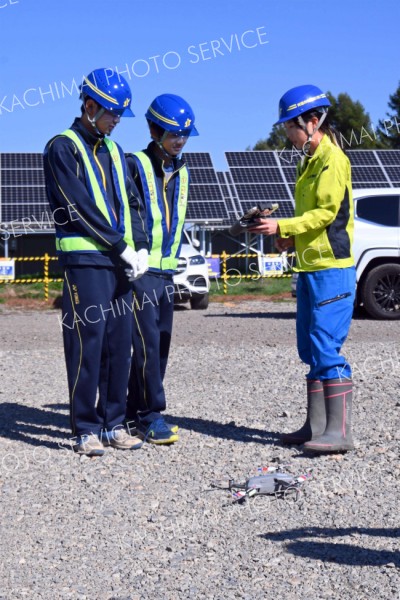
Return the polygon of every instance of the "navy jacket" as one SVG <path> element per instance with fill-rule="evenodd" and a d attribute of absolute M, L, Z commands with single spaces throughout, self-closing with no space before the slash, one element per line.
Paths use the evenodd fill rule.
<path fill-rule="evenodd" d="M 44 153 L 44 166 L 47 196 L 54 218 L 56 230 L 62 234 L 90 237 L 102 245 L 109 245 L 110 251 L 101 253 L 72 252 L 59 258 L 64 265 L 89 265 L 107 266 L 126 265 L 119 256 L 127 246 L 122 233 L 112 227 L 95 204 L 88 190 L 88 184 L 85 168 L 80 154 L 72 140 L 61 134 L 51 139 L 46 146 Z M 127 172 L 126 188 L 129 202 L 132 226 L 132 236 L 135 243 L 135 249 L 148 248 L 148 241 L 145 208 L 135 184 Z M 97 150 L 96 155 L 105 174 L 108 200 L 115 213 L 119 213 L 119 200 L 115 192 L 111 169 L 111 155 L 102 141 Z M 70 128 L 81 136 L 86 144 L 92 151 L 99 138 L 88 131 L 77 117 Z"/>
<path fill-rule="evenodd" d="M 162 165 L 163 165 L 163 161 L 154 153 L 155 142 L 151 142 L 143 152 L 148 156 L 152 164 L 155 176 L 161 194 L 165 185 L 165 176 Z M 175 182 L 179 170 L 185 163 L 183 160 L 175 158 L 173 161 L 173 173 L 168 182 L 166 188 L 166 196 L 169 207 L 170 214 L 172 214 L 172 206 L 175 190 Z M 142 198 L 144 197 L 141 181 L 135 160 L 131 154 L 125 154 L 127 162 L 128 171 Z"/>

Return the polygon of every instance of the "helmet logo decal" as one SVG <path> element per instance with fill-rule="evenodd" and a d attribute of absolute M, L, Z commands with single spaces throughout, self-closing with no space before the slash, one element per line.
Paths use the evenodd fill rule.
<path fill-rule="evenodd" d="M 124 108 L 128 106 L 130 102 L 130 98 L 128 98 L 124 101 L 123 106 Z"/>
<path fill-rule="evenodd" d="M 186 128 L 187 128 L 191 125 L 191 121 L 192 122 L 190 118 L 189 118 L 185 121 L 184 126 Z"/>

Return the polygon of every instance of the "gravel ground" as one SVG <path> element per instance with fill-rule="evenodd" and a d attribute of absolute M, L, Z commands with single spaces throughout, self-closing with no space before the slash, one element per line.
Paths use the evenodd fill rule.
<path fill-rule="evenodd" d="M 295 345 L 295 302 L 231 301 L 211 304 L 207 311 L 192 311 L 183 306 L 176 309 L 173 344 L 166 382 L 169 421 L 180 425 L 180 442 L 170 447 L 147 446 L 131 453 L 107 448 L 104 458 L 80 458 L 68 448 L 67 389 L 58 311 L 30 312 L 0 308 L 2 339 L 1 359 L 0 424 L 1 548 L 0 599 L 98 600 L 276 598 L 292 600 L 400 598 L 399 503 L 400 379 L 400 324 L 355 318 L 344 351 L 354 370 L 355 385 L 354 420 L 355 452 L 315 458 L 302 454 L 301 449 L 280 447 L 278 433 L 301 425 L 305 415 L 305 369 L 297 357 Z M 313 477 L 298 501 L 267 496 L 253 498 L 243 505 L 234 504 L 227 490 L 209 490 L 212 480 L 245 479 L 261 466 L 275 464 L 280 459 L 294 475 L 313 468 Z"/>

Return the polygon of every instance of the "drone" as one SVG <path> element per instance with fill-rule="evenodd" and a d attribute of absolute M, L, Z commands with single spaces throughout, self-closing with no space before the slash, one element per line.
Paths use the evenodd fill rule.
<path fill-rule="evenodd" d="M 275 495 L 276 498 L 286 498 L 290 495 L 296 502 L 299 498 L 303 487 L 306 481 L 310 480 L 312 476 L 312 469 L 298 476 L 294 476 L 284 470 L 288 465 L 262 467 L 258 469 L 261 474 L 250 477 L 244 483 L 239 483 L 232 479 L 228 479 L 228 486 L 222 486 L 220 482 L 211 482 L 212 488 L 227 489 L 232 493 L 233 503 L 244 503 L 247 499 L 257 495 Z"/>
<path fill-rule="evenodd" d="M 229 232 L 230 235 L 236 236 L 245 231 L 256 224 L 256 218 L 268 217 L 279 208 L 279 203 L 265 202 L 264 203 L 260 203 L 253 207 L 248 211 L 238 220 L 230 227 Z"/>

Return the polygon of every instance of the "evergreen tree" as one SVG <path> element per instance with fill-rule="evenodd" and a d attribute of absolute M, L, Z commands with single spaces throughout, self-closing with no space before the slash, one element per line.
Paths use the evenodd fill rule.
<path fill-rule="evenodd" d="M 285 147 L 290 147 L 290 143 L 286 135 L 284 126 L 281 124 L 279 125 L 273 125 L 273 126 L 268 138 L 259 140 L 251 150 L 281 150 Z"/>
<path fill-rule="evenodd" d="M 397 89 L 389 98 L 388 105 L 391 111 L 390 113 L 386 113 L 387 118 L 379 121 L 379 131 L 378 131 L 380 139 L 385 148 L 394 149 L 400 149 L 400 83 Z"/>

